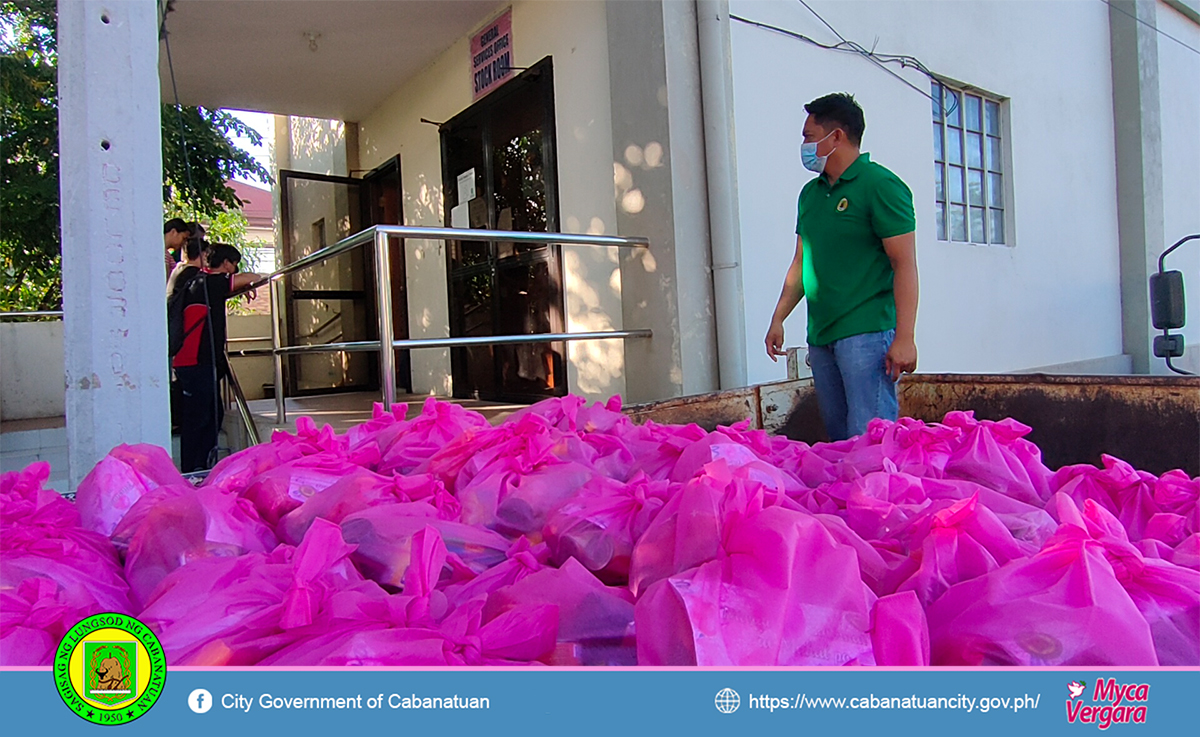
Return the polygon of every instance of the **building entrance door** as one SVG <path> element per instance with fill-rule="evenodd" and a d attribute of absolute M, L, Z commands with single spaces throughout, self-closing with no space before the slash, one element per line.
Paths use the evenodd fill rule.
<path fill-rule="evenodd" d="M 280 170 L 283 263 L 290 263 L 375 224 L 400 224 L 399 164 L 398 157 L 363 179 Z M 357 248 L 285 277 L 283 316 L 286 345 L 313 345 L 378 339 L 378 319 L 374 286 L 375 272 L 373 250 L 370 246 Z M 368 352 L 291 355 L 286 363 L 288 393 L 295 396 L 333 392 L 379 390 L 378 356 Z M 403 243 L 396 240 L 392 245 L 393 320 L 396 338 L 408 337 L 407 300 Z M 397 363 L 397 384 L 404 389 L 412 387 L 406 351 Z"/>
<path fill-rule="evenodd" d="M 559 230 L 558 215 L 552 66 L 549 57 L 513 79 L 441 127 L 446 224 L 460 227 L 543 232 Z M 483 336 L 561 332 L 564 328 L 561 259 L 559 245 L 451 241 L 447 250 L 449 283 L 450 327 L 452 336 Z M 454 396 L 509 401 L 530 401 L 567 394 L 565 346 L 561 341 L 522 345 L 483 346 L 451 349 Z"/>

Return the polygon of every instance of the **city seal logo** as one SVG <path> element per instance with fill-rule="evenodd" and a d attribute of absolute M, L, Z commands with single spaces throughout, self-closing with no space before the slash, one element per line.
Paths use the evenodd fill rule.
<path fill-rule="evenodd" d="M 65 704 L 82 719 L 99 725 L 117 725 L 132 722 L 147 712 L 159 698 L 165 685 L 166 659 L 160 642 L 149 628 L 133 617 L 114 612 L 89 617 L 78 623 L 64 636 L 55 653 L 53 672 L 56 687 Z"/>
<path fill-rule="evenodd" d="M 847 210 L 849 206 L 848 198 L 843 197 L 839 202 L 836 208 L 838 212 L 843 212 Z"/>

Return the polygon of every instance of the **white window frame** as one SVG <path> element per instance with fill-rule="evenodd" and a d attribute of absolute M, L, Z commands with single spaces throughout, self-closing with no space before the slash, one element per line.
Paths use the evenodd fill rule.
<path fill-rule="evenodd" d="M 935 232 L 937 241 L 971 245 L 1012 247 L 1016 238 L 1013 217 L 1012 176 L 1008 100 L 968 85 L 934 81 L 931 85 L 931 95 L 935 98 L 931 112 L 935 146 L 940 143 L 941 156 L 934 150 L 935 182 Z M 978 101 L 980 114 L 978 131 L 968 130 L 967 107 L 971 99 Z M 979 135 L 978 166 L 972 166 L 968 146 L 971 135 Z M 952 178 L 957 173 L 962 184 L 961 202 L 954 202 Z M 951 136 L 958 136 L 960 163 L 951 163 Z M 962 231 L 955 233 L 954 208 L 963 216 Z M 982 211 L 982 222 L 979 228 L 972 228 L 975 211 Z M 978 172 L 978 195 L 973 197 L 972 178 Z M 996 124 L 989 125 L 989 108 L 994 105 Z M 939 208 L 943 217 L 936 217 Z M 951 124 L 957 117 L 957 127 Z"/>

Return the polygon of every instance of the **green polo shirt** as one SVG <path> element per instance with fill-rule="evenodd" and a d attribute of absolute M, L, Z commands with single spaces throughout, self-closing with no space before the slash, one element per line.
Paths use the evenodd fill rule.
<path fill-rule="evenodd" d="M 851 336 L 887 330 L 897 326 L 893 288 L 894 272 L 881 240 L 915 231 L 915 217 L 911 191 L 903 181 L 887 168 L 870 161 L 869 154 L 862 153 L 831 186 L 824 173 L 807 183 L 799 194 L 797 228 L 804 247 L 803 278 L 804 295 L 808 301 L 808 344 L 823 346 Z"/>

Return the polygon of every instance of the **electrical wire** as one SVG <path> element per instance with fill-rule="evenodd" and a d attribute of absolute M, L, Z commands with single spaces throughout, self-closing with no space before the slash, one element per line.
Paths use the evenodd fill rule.
<path fill-rule="evenodd" d="M 1107 5 L 1112 9 L 1125 15 L 1155 31 L 1157 33 L 1175 42 L 1200 56 L 1200 50 L 1173 36 L 1160 29 L 1156 26 L 1129 12 L 1109 0 L 1101 0 L 1099 1 Z"/>
<path fill-rule="evenodd" d="M 922 94 L 934 102 L 939 102 L 929 93 L 919 88 L 908 80 L 884 66 L 874 52 L 868 50 L 856 42 L 850 41 L 840 34 L 833 25 L 826 20 L 804 0 L 797 0 L 802 5 L 819 20 L 852 51 L 861 55 L 911 88 Z M 919 62 L 917 68 L 935 81 L 940 82 Z"/>
<path fill-rule="evenodd" d="M 836 44 L 826 44 L 800 33 L 784 28 L 730 14 L 728 18 L 742 23 L 797 39 L 819 48 L 853 54 L 864 57 L 906 85 L 941 106 L 943 102 L 885 66 L 884 63 L 899 63 L 902 68 L 914 68 L 944 89 L 950 84 L 914 57 L 905 55 L 878 54 L 842 37 L 831 25 L 818 15 L 816 16 L 842 40 Z M 946 116 L 952 114 L 958 107 L 958 95 L 950 96 L 950 105 L 945 111 Z"/>

